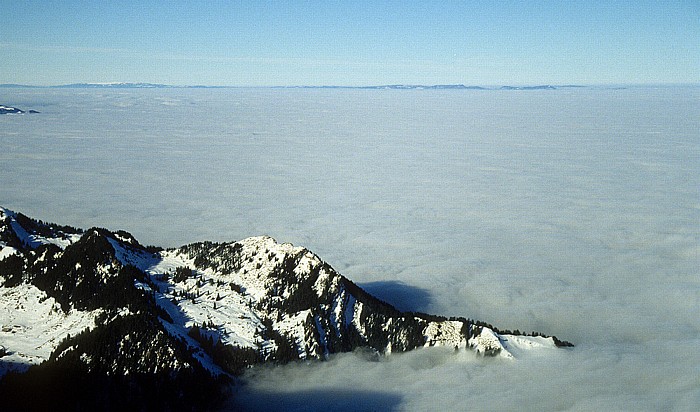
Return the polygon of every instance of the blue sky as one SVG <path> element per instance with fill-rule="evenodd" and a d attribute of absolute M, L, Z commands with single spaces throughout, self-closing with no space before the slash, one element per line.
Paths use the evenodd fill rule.
<path fill-rule="evenodd" d="M 3 2 L 0 18 L 0 82 L 43 85 L 79 82 L 149 82 L 182 85 L 194 84 L 248 86 L 279 85 L 369 85 L 398 83 L 429 84 L 460 83 L 474 85 L 527 84 L 700 83 L 700 3 L 696 1 L 629 1 L 492 2 L 488 1 L 388 2 L 306 1 L 184 2 L 21 1 Z"/>

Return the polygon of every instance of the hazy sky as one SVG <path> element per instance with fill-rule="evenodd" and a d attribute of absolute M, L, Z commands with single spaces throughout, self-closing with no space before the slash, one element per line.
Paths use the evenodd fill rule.
<path fill-rule="evenodd" d="M 602 83 L 700 83 L 700 1 L 605 1 L 499 2 L 465 1 L 415 2 L 277 1 L 180 2 L 140 1 L 136 2 L 66 1 L 21 1 L 3 2 L 0 18 L 0 82 L 44 85 L 78 82 L 151 82 L 172 84 L 241 85 L 357 85 L 400 83 L 521 84 Z"/>

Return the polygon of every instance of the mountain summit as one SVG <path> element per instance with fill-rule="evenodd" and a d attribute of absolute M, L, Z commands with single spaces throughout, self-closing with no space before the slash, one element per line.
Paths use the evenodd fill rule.
<path fill-rule="evenodd" d="M 572 344 L 535 333 L 527 335 L 499 330 L 483 322 L 401 311 L 367 293 L 309 250 L 266 237 L 254 237 L 231 243 L 199 242 L 172 249 L 142 246 L 130 233 L 96 228 L 86 230 L 46 223 L 0 207 L 0 377 L 0 397 L 7 400 L 10 410 L 50 407 L 56 402 L 21 396 L 39 390 L 55 394 L 66 406 L 111 404 L 138 409 L 206 409 L 217 397 L 219 384 L 231 381 L 246 368 L 260 363 L 283 363 L 299 360 L 323 360 L 332 354 L 364 348 L 383 354 L 433 346 L 447 346 L 484 355 L 515 359 L 530 350 L 547 350 Z"/>

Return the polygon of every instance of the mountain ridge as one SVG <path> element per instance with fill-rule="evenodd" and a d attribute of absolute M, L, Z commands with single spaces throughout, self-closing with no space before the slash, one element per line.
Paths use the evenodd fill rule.
<path fill-rule="evenodd" d="M 529 350 L 548 350 L 560 346 L 573 346 L 568 342 L 534 333 L 529 335 L 503 331 L 481 321 L 401 311 L 366 292 L 307 249 L 262 236 L 224 243 L 200 242 L 169 249 L 143 246 L 128 232 L 94 228 L 85 230 L 42 222 L 0 207 L 0 343 L 5 349 L 0 364 L 0 395 L 25 384 L 27 380 L 67 371 L 97 386 L 97 394 L 106 384 L 116 388 L 170 384 L 173 399 L 189 396 L 185 389 L 196 381 L 211 382 L 211 387 L 200 392 L 208 399 L 217 399 L 212 390 L 254 364 L 326 359 L 332 354 L 364 348 L 386 354 L 433 346 L 446 346 L 510 360 Z M 137 391 L 123 402 L 141 402 L 148 394 Z M 117 389 L 104 395 L 112 401 L 124 394 Z M 193 394 L 195 405 L 207 405 Z M 56 389 L 56 379 L 44 384 Z M 177 403 L 167 407 L 177 409 Z"/>

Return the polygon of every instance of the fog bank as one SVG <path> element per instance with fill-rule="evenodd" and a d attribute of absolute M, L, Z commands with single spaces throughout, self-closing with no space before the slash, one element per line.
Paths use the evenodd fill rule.
<path fill-rule="evenodd" d="M 201 240 L 228 241 L 264 234 L 311 249 L 347 277 L 400 308 L 480 319 L 506 329 L 537 330 L 576 343 L 576 348 L 510 363 L 432 349 L 370 361 L 365 354 L 342 354 L 325 363 L 253 370 L 236 396 L 243 404 L 295 409 L 310 404 L 339 410 L 338 402 L 363 399 L 365 409 L 429 410 L 508 409 L 656 409 L 693 410 L 700 402 L 700 202 L 700 90 L 696 86 L 615 90 L 578 88 L 543 91 L 460 91 L 205 89 L 112 90 L 0 89 L 0 104 L 38 110 L 41 114 L 0 116 L 0 205 L 40 219 L 82 227 L 101 226 L 129 231 L 145 244 L 175 246 Z"/>

